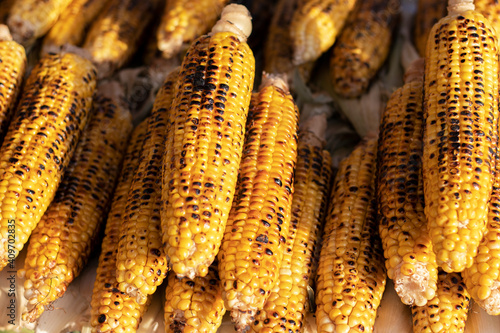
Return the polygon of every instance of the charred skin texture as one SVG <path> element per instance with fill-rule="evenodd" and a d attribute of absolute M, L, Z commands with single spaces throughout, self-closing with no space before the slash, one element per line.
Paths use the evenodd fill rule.
<path fill-rule="evenodd" d="M 116 279 L 119 283 L 118 289 L 136 298 L 141 305 L 147 301 L 149 295 L 153 294 L 166 277 L 169 268 L 164 248 L 162 245 L 160 211 L 161 205 L 161 174 L 169 114 L 179 73 L 176 69 L 168 75 L 156 96 L 151 115 L 148 124 L 148 128 L 138 166 L 133 178 L 133 181 L 128 194 L 128 199 L 121 226 L 116 265 Z"/>
<path fill-rule="evenodd" d="M 176 274 L 172 271 L 169 273 L 167 286 L 165 290 L 165 332 L 179 333 L 180 332 L 195 332 L 216 333 L 222 322 L 223 317 L 226 311 L 222 297 L 222 292 L 221 283 L 217 271 L 217 261 L 209 269 L 208 274 L 204 277 L 195 277 L 194 279 L 184 278 L 177 278 Z"/>
<path fill-rule="evenodd" d="M 368 88 L 370 83 L 387 58 L 392 44 L 394 28 L 399 14 L 399 0 L 365 0 L 360 4 L 359 9 L 354 15 L 353 19 L 348 22 L 339 37 L 336 44 L 333 48 L 330 60 L 330 75 L 334 91 L 344 98 L 355 98 L 363 94 Z"/>
<path fill-rule="evenodd" d="M 159 0 L 110 0 L 110 1 L 91 25 L 85 41 L 82 48 L 89 53 L 92 61 L 97 67 L 99 79 L 112 75 L 114 71 L 122 66 L 129 60 L 136 50 L 145 29 L 152 17 Z"/>
<path fill-rule="evenodd" d="M 199 37 L 191 46 L 183 61 L 175 97 L 172 106 L 172 119 L 166 144 L 167 146 L 163 167 L 162 198 L 163 202 L 162 217 L 162 229 L 163 239 L 171 267 L 178 276 L 192 278 L 206 275 L 219 250 L 234 195 L 243 146 L 245 127 L 253 85 L 255 60 L 246 40 L 246 36 L 240 36 L 222 26 L 233 9 L 239 10 L 240 5 L 229 5 L 224 9 L 221 20 L 214 26 L 211 34 Z M 243 14 L 249 15 L 243 6 Z M 238 25 L 237 19 L 230 21 Z"/>
<path fill-rule="evenodd" d="M 69 284 L 80 274 L 90 255 L 92 245 L 96 240 L 101 225 L 107 214 L 124 152 L 132 126 L 130 112 L 119 105 L 119 100 L 115 100 L 104 91 L 99 89 L 97 96 L 93 101 L 94 111 L 88 124 L 83 133 L 54 198 L 30 238 L 24 269 L 18 273 L 25 278 L 24 285 L 25 289 L 24 296 L 28 301 L 27 311 L 23 315 L 23 320 L 34 323 L 53 302 L 64 294 Z"/>
<path fill-rule="evenodd" d="M 292 216 L 284 255 L 280 270 L 279 279 L 266 302 L 263 309 L 258 311 L 252 324 L 252 332 L 270 332 L 283 329 L 289 332 L 299 332 L 303 330 L 306 313 L 308 306 L 308 289 L 315 270 L 315 255 L 320 244 L 320 235 L 327 209 L 331 172 L 331 160 L 329 152 L 323 149 L 323 144 L 319 138 L 312 136 L 311 132 L 300 131 L 299 134 L 297 163 L 295 173 L 294 191 L 292 203 Z"/>
<path fill-rule="evenodd" d="M 431 30 L 438 21 L 447 15 L 447 0 L 419 0 L 414 22 L 413 34 L 414 44 L 421 57 L 425 56 L 427 41 Z"/>
<path fill-rule="evenodd" d="M 485 231 L 493 180 L 497 139 L 498 105 L 498 63 L 497 40 L 488 21 L 476 11 L 460 9 L 458 12 L 452 9 L 451 13 L 436 24 L 430 34 L 427 50 L 425 65 L 424 98 L 424 148 L 423 167 L 425 200 L 426 204 L 425 211 L 430 236 L 439 267 L 448 272 L 460 272 L 471 266 L 481 240 Z M 468 7 L 473 9 L 473 3 Z"/>
<path fill-rule="evenodd" d="M 26 53 L 24 47 L 14 41 L 8 40 L 0 40 L 0 82 L 2 83 L 0 86 L 0 144 L 2 143 L 7 131 L 11 119 L 15 111 L 22 86 L 23 78 L 25 74 L 27 63 Z"/>
<path fill-rule="evenodd" d="M 205 34 L 210 30 L 217 20 L 223 8 L 230 0 L 200 0 L 196 1 L 184 0 L 169 0 L 166 5 L 164 11 L 163 16 L 157 31 L 157 46 L 165 58 L 170 58 L 181 52 L 183 46 L 190 43 L 201 35 Z"/>
<path fill-rule="evenodd" d="M 355 6 L 356 0 L 303 0 L 298 8 L 295 10 L 290 28 L 290 32 L 293 46 L 293 57 L 295 65 L 300 65 L 307 62 L 316 60 L 332 46 L 347 20 L 348 16 Z"/>
<path fill-rule="evenodd" d="M 51 55 L 44 58 L 35 66 L 25 84 L 17 110 L 12 120 L 0 151 L 0 269 L 11 263 L 21 250 L 53 199 L 89 117 L 92 104 L 92 97 L 96 84 L 96 71 L 90 62 L 74 54 Z"/>
<path fill-rule="evenodd" d="M 254 321 L 257 310 L 262 309 L 278 279 L 279 271 L 285 250 L 290 225 L 293 188 L 293 175 L 297 159 L 298 119 L 298 110 L 285 82 L 281 78 L 270 75 L 264 75 L 263 82 L 258 92 L 252 98 L 250 113 L 235 197 L 230 213 L 219 256 L 219 272 L 223 286 L 223 296 L 227 307 L 238 331 L 244 331 Z"/>
<path fill-rule="evenodd" d="M 470 296 L 465 287 L 465 285 L 460 274 L 440 271 L 438 275 L 438 285 L 435 297 L 427 302 L 425 306 L 411 306 L 412 316 L 413 332 L 426 333 L 449 333 L 447 332 L 462 333 L 465 331 L 465 325 L 469 310 L 470 304 Z"/>
<path fill-rule="evenodd" d="M 385 289 L 386 277 L 382 248 L 377 231 L 378 227 L 376 213 L 375 186 L 375 175 L 377 142 L 374 138 L 363 141 L 340 165 L 332 195 L 334 205 L 338 189 L 343 187 L 337 183 L 342 182 L 346 190 L 342 198 L 337 198 L 337 207 L 331 209 L 325 225 L 329 233 L 325 235 L 321 252 L 317 277 L 316 318 L 318 332 L 373 332 L 376 313 Z"/>
<path fill-rule="evenodd" d="M 44 35 L 56 22 L 61 14 L 68 6 L 72 0 L 16 0 L 15 5 L 11 6 L 9 15 L 7 19 L 7 24 L 12 34 L 14 40 L 26 47 L 30 46 L 34 43 L 36 39 Z"/>
<path fill-rule="evenodd" d="M 116 258 L 118 247 L 120 228 L 123 219 L 128 198 L 128 194 L 137 168 L 139 164 L 144 140 L 148 127 L 148 118 L 134 129 L 129 142 L 116 188 L 114 193 L 110 210 L 108 214 L 105 230 L 105 235 L 101 245 L 101 251 L 91 302 L 91 320 L 92 332 L 101 333 L 135 333 L 142 317 L 146 310 L 148 303 L 141 305 L 135 299 L 120 291 L 115 277 L 116 273 Z"/>
<path fill-rule="evenodd" d="M 422 144 L 423 114 L 422 106 L 423 96 L 423 58 L 418 65 L 417 71 L 411 79 L 405 80 L 405 84 L 393 93 L 382 116 L 378 150 L 377 186 L 379 221 L 379 230 L 382 241 L 388 278 L 393 280 L 396 291 L 404 304 L 422 306 L 435 296 L 438 271 L 436 259 L 427 230 L 427 223 L 424 212 L 424 194 L 422 174 Z"/>
<path fill-rule="evenodd" d="M 85 36 L 86 30 L 90 24 L 109 1 L 110 0 L 73 0 L 69 6 L 61 14 L 57 21 L 44 38 L 41 53 L 43 55 L 49 53 L 57 53 L 66 45 L 70 45 L 79 46 L 83 41 Z"/>

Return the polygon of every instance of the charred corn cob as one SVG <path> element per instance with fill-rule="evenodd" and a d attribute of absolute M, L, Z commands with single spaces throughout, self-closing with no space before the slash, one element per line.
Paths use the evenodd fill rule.
<path fill-rule="evenodd" d="M 127 62 L 136 50 L 139 40 L 145 28 L 152 17 L 159 0 L 145 0 L 141 1 L 133 0 L 110 0 L 110 1 L 91 26 L 84 43 L 83 48 L 89 53 L 92 60 L 96 66 L 100 78 L 111 75 L 115 70 Z"/>
<path fill-rule="evenodd" d="M 77 46 L 82 43 L 88 26 L 94 19 L 109 0 L 73 0 L 44 38 L 41 53 L 46 54 L 51 52 L 56 53 L 60 51 L 63 46 L 68 44 Z"/>
<path fill-rule="evenodd" d="M 450 0 L 449 14 L 435 25 L 430 34 L 431 38 L 428 43 L 425 65 L 424 98 L 424 147 L 423 167 L 425 200 L 426 204 L 425 211 L 430 235 L 439 267 L 448 272 L 460 272 L 471 266 L 486 227 L 489 200 L 493 183 L 494 156 L 497 142 L 498 98 L 498 65 L 497 40 L 488 21 L 483 16 L 474 10 L 473 0 L 461 0 L 456 4 Z"/>
<path fill-rule="evenodd" d="M 26 52 L 22 46 L 16 42 L 11 40 L 11 36 L 9 35 L 5 26 L 1 26 L 0 39 L 0 120 L 0 144 L 2 143 L 8 127 L 11 118 L 15 110 L 17 102 L 18 95 L 20 91 L 27 64 Z"/>
<path fill-rule="evenodd" d="M 477 11 L 485 16 L 490 22 L 495 31 L 497 38 L 500 38 L 500 2 L 497 0 L 474 0 L 474 4 Z"/>
<path fill-rule="evenodd" d="M 234 201 L 229 216 L 219 256 L 219 272 L 223 286 L 223 297 L 238 331 L 243 331 L 252 323 L 257 310 L 262 308 L 272 289 L 278 280 L 278 274 L 284 253 L 290 225 L 293 188 L 293 176 L 297 155 L 298 110 L 285 82 L 279 76 L 264 75 L 259 92 L 252 97 L 249 119 Z"/>
<path fill-rule="evenodd" d="M 423 306 L 412 306 L 413 332 L 426 333 L 445 333 L 452 332 L 457 333 L 464 332 L 468 312 L 470 303 L 470 297 L 467 291 L 460 275 L 456 273 L 447 273 L 441 270 L 438 275 L 438 286 L 436 296 Z"/>
<path fill-rule="evenodd" d="M 70 4 L 72 0 L 45 0 L 41 1 L 37 0 L 16 0 L 16 4 L 11 7 L 7 22 L 13 36 L 14 40 L 25 46 L 31 45 L 37 38 L 43 36 L 56 22 L 60 15 L 66 8 Z"/>
<path fill-rule="evenodd" d="M 164 57 L 169 58 L 175 55 L 181 51 L 183 44 L 190 43 L 196 38 L 201 35 L 206 34 L 215 23 L 223 8 L 230 0 L 202 0 L 194 2 L 187 0 L 171 0 L 167 2 L 160 25 L 157 31 L 157 35 L 158 49 L 162 52 Z"/>
<path fill-rule="evenodd" d="M 433 26 L 442 18 L 446 16 L 447 12 L 447 0 L 418 0 L 418 5 L 415 17 L 413 35 L 415 47 L 421 56 L 425 56 L 425 52 L 429 34 Z"/>
<path fill-rule="evenodd" d="M 148 305 L 139 305 L 135 299 L 118 290 L 118 283 L 115 278 L 116 272 L 116 257 L 118 246 L 120 228 L 124 215 L 128 197 L 128 193 L 139 162 L 144 140 L 148 129 L 148 120 L 146 119 L 132 133 L 116 188 L 114 193 L 111 207 L 107 219 L 104 238 L 101 247 L 96 279 L 94 285 L 91 303 L 91 323 L 93 330 L 98 333 L 110 332 L 135 332 Z"/>
<path fill-rule="evenodd" d="M 71 282 L 79 275 L 88 259 L 93 241 L 95 241 L 101 224 L 106 215 L 125 148 L 132 127 L 130 111 L 119 104 L 119 92 L 113 89 L 119 89 L 118 83 L 110 83 L 100 87 L 98 95 L 94 100 L 94 112 L 88 125 L 84 131 L 62 181 L 51 204 L 34 230 L 29 243 L 24 269 L 19 271 L 19 275 L 24 278 L 25 297 L 28 301 L 28 309 L 23 315 L 23 319 L 33 323 L 51 303 L 63 295 Z"/>
<path fill-rule="evenodd" d="M 386 284 L 386 273 L 383 267 L 383 256 L 380 241 L 377 234 L 375 188 L 376 139 L 369 139 L 356 148 L 347 159 L 341 163 L 338 174 L 347 188 L 343 200 L 338 202 L 340 208 L 332 210 L 332 214 L 327 217 L 327 226 L 331 231 L 324 236 L 317 277 L 316 318 L 318 332 L 372 332 L 376 315 Z M 332 196 L 336 197 L 338 193 L 334 192 Z"/>
<path fill-rule="evenodd" d="M 169 269 L 165 252 L 162 243 L 160 214 L 161 200 L 161 180 L 162 158 L 164 153 L 166 129 L 175 88 L 179 72 L 175 70 L 168 75 L 156 96 L 155 101 L 148 125 L 148 133 L 145 138 L 139 164 L 135 173 L 128 195 L 128 199 L 121 226 L 116 265 L 116 279 L 119 283 L 118 289 L 136 298 L 139 303 L 143 304 L 147 300 L 147 296 L 153 294 L 166 277 Z"/>
<path fill-rule="evenodd" d="M 89 115 L 96 82 L 96 72 L 91 63 L 74 54 L 51 55 L 42 59 L 32 71 L 24 87 L 20 102 L 0 150 L 0 269 L 12 262 L 26 242 L 54 197 L 64 172 L 73 154 L 81 133 L 86 124 Z"/>
<path fill-rule="evenodd" d="M 422 109 L 423 93 L 423 76 L 424 66 L 423 59 L 419 59 L 408 71 L 404 86 L 395 91 L 389 100 L 382 118 L 378 148 L 377 188 L 379 220 L 380 220 L 379 230 L 382 241 L 388 277 L 392 279 L 397 292 L 404 304 L 422 306 L 435 296 L 438 270 L 436 259 L 427 230 L 427 225 L 424 213 L 424 199 L 422 173 L 422 139 L 423 113 Z"/>
<path fill-rule="evenodd" d="M 341 96 L 347 98 L 354 98 L 359 96 L 367 90 L 370 82 L 385 61 L 389 53 L 392 39 L 392 35 L 399 11 L 399 0 L 368 0 L 362 1 L 359 9 L 352 20 L 348 23 L 340 35 L 330 58 L 330 75 L 334 91 Z"/>
<path fill-rule="evenodd" d="M 195 332 L 216 333 L 222 322 L 222 319 L 226 311 L 221 293 L 221 283 L 217 272 L 216 261 L 209 269 L 208 274 L 204 277 L 197 277 L 193 279 L 186 278 L 178 278 L 173 270 L 169 273 L 168 282 L 165 292 L 165 332 Z"/>
<path fill-rule="evenodd" d="M 356 2 L 355 0 L 304 0 L 296 10 L 293 16 L 290 31 L 293 47 L 293 55 L 295 65 L 299 65 L 309 61 L 313 61 L 318 58 L 333 45 L 337 36 L 343 28 L 349 14 L 354 7 Z"/>
<path fill-rule="evenodd" d="M 500 315 L 500 157 L 497 151 L 496 160 L 496 166 L 494 172 L 494 181 L 492 193 L 489 205 L 489 209 L 487 225 L 487 230 L 479 246 L 477 255 L 474 259 L 472 266 L 464 270 L 462 274 L 466 286 L 475 302 L 485 309 L 488 314 L 493 315 Z"/>
<path fill-rule="evenodd" d="M 246 41 L 251 29 L 250 17 L 245 7 L 238 5 L 229 5 L 222 11 L 222 17 L 214 27 L 211 34 L 202 36 L 195 41 L 184 58 L 175 99 L 172 105 L 173 118 L 167 144 L 163 173 L 162 199 L 164 203 L 162 214 L 162 227 L 163 239 L 172 268 L 178 277 L 205 276 L 219 249 L 234 194 L 243 145 L 245 126 L 254 78 L 254 57 Z"/>
<path fill-rule="evenodd" d="M 9 14 L 12 7 L 16 0 L 2 0 L 0 3 L 0 24 L 6 24 L 6 20 Z"/>
<path fill-rule="evenodd" d="M 271 292 L 262 310 L 258 310 L 251 328 L 256 332 L 271 332 L 280 329 L 289 332 L 299 332 L 303 330 L 307 306 L 309 281 L 313 272 L 315 248 L 319 246 L 320 231 L 326 211 L 331 172 L 331 161 L 329 152 L 323 149 L 324 144 L 323 139 L 324 133 L 315 132 L 315 129 L 307 129 L 299 132 L 298 151 L 292 206 L 292 215 L 289 232 L 286 242 L 286 248 L 279 273 L 279 280 Z M 324 132 L 327 119 L 322 119 L 323 123 L 319 124 Z"/>

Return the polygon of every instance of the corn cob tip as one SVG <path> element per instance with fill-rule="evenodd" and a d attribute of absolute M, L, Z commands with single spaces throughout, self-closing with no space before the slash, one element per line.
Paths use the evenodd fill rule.
<path fill-rule="evenodd" d="M 500 315 L 500 282 L 494 281 L 492 285 L 489 287 L 490 291 L 490 295 L 486 298 L 481 300 L 477 299 L 473 300 L 490 315 L 495 316 Z"/>
<path fill-rule="evenodd" d="M 447 8 L 449 17 L 450 16 L 457 15 L 466 11 L 471 11 L 475 10 L 474 0 L 449 0 L 448 2 L 448 6 Z"/>
<path fill-rule="evenodd" d="M 246 7 L 242 5 L 232 4 L 225 6 L 221 14 L 221 17 L 213 27 L 211 33 L 214 34 L 220 32 L 231 32 L 235 33 L 242 42 L 246 42 L 252 31 L 252 18 L 250 13 Z"/>
<path fill-rule="evenodd" d="M 35 33 L 35 27 L 32 22 L 24 19 L 18 15 L 10 15 L 7 19 L 7 24 L 11 31 L 13 40 L 19 43 L 24 45 L 31 39 L 32 39 Z"/>
<path fill-rule="evenodd" d="M 404 75 L 404 83 L 407 83 L 417 81 L 423 81 L 424 73 L 424 58 L 418 58 L 411 63 L 407 69 Z"/>
<path fill-rule="evenodd" d="M 274 74 L 263 72 L 261 84 L 259 88 L 259 90 L 260 90 L 267 86 L 273 86 L 277 87 L 281 89 L 288 94 L 289 90 L 289 86 L 287 82 L 287 77 L 286 73 Z"/>
<path fill-rule="evenodd" d="M 413 274 L 407 275 L 402 274 L 401 266 L 405 262 L 401 262 L 398 266 L 395 267 L 393 281 L 395 290 L 403 303 L 407 305 L 424 306 L 427 302 L 435 296 L 435 282 L 431 286 L 431 277 L 429 271 L 422 262 L 416 262 L 413 264 L 415 268 Z"/>
<path fill-rule="evenodd" d="M 12 36 L 9 29 L 7 25 L 1 24 L 0 25 L 0 41 L 10 41 L 12 40 Z"/>
<path fill-rule="evenodd" d="M 307 145 L 318 146 L 325 146 L 325 136 L 327 125 L 327 115 L 324 113 L 320 113 L 312 116 L 304 123 L 300 133 L 300 142 L 301 142 Z"/>
<path fill-rule="evenodd" d="M 234 323 L 236 331 L 239 333 L 245 333 L 249 331 L 250 330 L 250 326 L 255 319 L 255 317 L 256 311 L 250 310 L 243 311 L 236 309 L 235 309 L 231 311 L 231 316 L 233 324 Z"/>
<path fill-rule="evenodd" d="M 118 80 L 104 80 L 99 82 L 97 90 L 101 96 L 111 99 L 127 110 L 128 110 L 128 106 L 126 105 L 124 88 Z"/>

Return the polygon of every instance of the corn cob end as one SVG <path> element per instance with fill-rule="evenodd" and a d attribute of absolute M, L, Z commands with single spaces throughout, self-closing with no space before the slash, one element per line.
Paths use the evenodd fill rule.
<path fill-rule="evenodd" d="M 9 29 L 7 25 L 1 24 L 0 25 L 0 41 L 10 41 L 12 40 L 12 36 Z"/>
<path fill-rule="evenodd" d="M 449 17 L 450 16 L 457 15 L 463 12 L 467 11 L 471 11 L 475 10 L 474 0 L 449 0 L 448 2 L 448 6 L 447 8 Z"/>
<path fill-rule="evenodd" d="M 12 38 L 19 43 L 24 45 L 32 39 L 34 38 L 35 32 L 35 26 L 30 22 L 24 19 L 20 15 L 11 14 L 7 19 L 7 24 L 10 29 L 12 34 Z"/>
<path fill-rule="evenodd" d="M 211 33 L 214 34 L 220 32 L 231 32 L 235 33 L 242 42 L 246 42 L 252 31 L 251 14 L 245 6 L 236 4 L 232 4 L 225 6 L 222 12 L 220 20 L 216 23 L 212 29 Z"/>
<path fill-rule="evenodd" d="M 322 113 L 311 116 L 303 125 L 300 132 L 300 141 L 306 145 L 317 146 L 322 147 L 326 144 L 324 138 L 325 138 L 327 126 L 327 113 Z"/>
<path fill-rule="evenodd" d="M 500 315 L 500 282 L 494 281 L 490 287 L 489 285 L 486 295 L 488 295 L 485 299 L 475 299 L 475 302 L 482 308 L 490 315 L 495 316 Z M 479 298 L 482 296 L 478 294 Z M 478 293 L 481 291 L 479 289 Z"/>
<path fill-rule="evenodd" d="M 406 83 L 416 81 L 421 81 L 423 80 L 424 72 L 424 64 L 425 60 L 422 57 L 415 60 L 410 64 L 405 72 L 404 77 L 404 82 Z"/>
<path fill-rule="evenodd" d="M 394 274 L 393 281 L 396 292 L 403 303 L 409 305 L 424 306 L 430 298 L 431 300 L 435 295 L 435 281 L 432 281 L 428 265 L 426 265 L 421 262 L 417 262 L 413 264 L 412 270 L 411 274 L 405 275 L 401 273 L 405 271 L 402 267 L 405 263 L 403 260 L 399 265 L 394 268 Z"/>

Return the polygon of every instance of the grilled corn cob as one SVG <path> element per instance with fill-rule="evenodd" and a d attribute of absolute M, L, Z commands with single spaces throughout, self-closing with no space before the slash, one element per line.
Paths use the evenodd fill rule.
<path fill-rule="evenodd" d="M 102 333 L 107 332 L 135 332 L 141 320 L 142 315 L 145 311 L 147 306 L 138 304 L 135 299 L 118 290 L 118 283 L 115 278 L 116 272 L 116 257 L 118 246 L 120 227 L 123 219 L 128 197 L 128 193 L 139 162 L 144 140 L 148 129 L 148 120 L 144 120 L 132 133 L 116 188 L 114 193 L 111 207 L 107 219 L 104 238 L 101 247 L 96 279 L 94 285 L 91 303 L 91 324 L 94 332 Z"/>
<path fill-rule="evenodd" d="M 500 38 L 500 2 L 497 0 L 474 0 L 474 4 L 477 11 L 485 16 L 490 22 L 495 31 L 497 38 Z"/>
<path fill-rule="evenodd" d="M 488 207 L 493 181 L 494 157 L 497 141 L 498 97 L 498 58 L 496 37 L 484 16 L 475 11 L 472 0 L 459 0 L 455 5 L 454 0 L 450 0 L 449 14 L 435 25 L 430 34 L 431 38 L 428 43 L 425 65 L 424 98 L 424 134 L 423 167 L 425 200 L 426 204 L 425 211 L 430 235 L 439 267 L 448 272 L 460 272 L 471 266 L 486 227 Z"/>
<path fill-rule="evenodd" d="M 359 9 L 352 20 L 348 23 L 340 35 L 336 44 L 333 48 L 330 64 L 330 74 L 334 91 L 341 96 L 347 98 L 358 97 L 366 91 L 370 82 L 383 64 L 389 53 L 392 39 L 392 35 L 399 11 L 399 0 L 368 0 L 362 2 Z"/>
<path fill-rule="evenodd" d="M 223 8 L 230 0 L 202 0 L 194 2 L 187 0 L 169 0 L 166 5 L 160 25 L 157 31 L 157 35 L 158 49 L 162 52 L 164 57 L 167 58 L 174 56 L 181 51 L 183 44 L 192 42 L 195 38 L 208 32 L 215 23 Z"/>
<path fill-rule="evenodd" d="M 63 46 L 68 44 L 77 46 L 82 43 L 88 26 L 94 19 L 109 0 L 73 0 L 44 38 L 42 48 L 41 54 L 56 53 L 60 51 Z"/>
<path fill-rule="evenodd" d="M 324 145 L 323 141 L 326 119 L 316 118 L 322 121 L 319 125 L 319 133 L 313 128 L 308 128 L 299 132 L 297 166 L 295 172 L 295 190 L 292 203 L 292 215 L 289 232 L 286 242 L 286 248 L 280 270 L 278 282 L 271 292 L 262 310 L 257 312 L 252 328 L 254 332 L 271 332 L 280 329 L 289 332 L 298 332 L 303 330 L 308 298 L 308 288 L 314 267 L 314 255 L 319 244 L 320 231 L 326 211 L 331 172 L 331 159 L 328 151 L 322 150 Z"/>
<path fill-rule="evenodd" d="M 253 86 L 255 61 L 246 40 L 251 30 L 250 17 L 245 7 L 238 5 L 227 5 L 222 13 L 222 17 L 214 27 L 211 34 L 202 36 L 195 41 L 184 58 L 175 99 L 172 105 L 173 117 L 169 133 L 163 171 L 163 194 L 162 227 L 163 239 L 172 268 L 178 277 L 205 276 L 219 249 L 234 193 L 243 144 L 247 114 Z"/>
<path fill-rule="evenodd" d="M 470 304 L 470 297 L 467 291 L 460 275 L 456 273 L 447 273 L 440 271 L 438 275 L 438 286 L 436 296 L 423 306 L 412 306 L 413 332 L 426 333 L 447 333 L 452 332 L 457 333 L 464 332 L 466 319 Z"/>
<path fill-rule="evenodd" d="M 141 305 L 146 301 L 148 295 L 153 294 L 167 276 L 168 266 L 166 255 L 162 245 L 160 213 L 161 201 L 161 178 L 162 158 L 164 153 L 166 129 L 175 88 L 179 72 L 175 70 L 168 75 L 156 96 L 151 116 L 148 125 L 148 133 L 145 138 L 139 164 L 133 178 L 133 181 L 128 194 L 128 199 L 121 226 L 116 265 L 116 279 L 119 283 L 118 289 L 136 298 Z"/>
<path fill-rule="evenodd" d="M 206 276 L 193 279 L 186 278 L 177 278 L 176 274 L 172 271 L 169 273 L 168 282 L 165 292 L 165 332 L 195 332 L 216 333 L 222 322 L 222 319 L 226 311 L 221 293 L 221 283 L 217 271 L 216 262 L 214 262 Z"/>
<path fill-rule="evenodd" d="M 14 39 L 16 41 L 24 46 L 29 46 L 39 37 L 43 36 L 56 22 L 60 15 L 73 0 L 16 0 L 16 4 L 11 7 L 9 15 L 7 19 L 7 24 L 10 29 Z"/>
<path fill-rule="evenodd" d="M 25 50 L 21 45 L 16 42 L 11 40 L 11 37 L 6 26 L 0 26 L 0 84 L 0 144 L 2 143 L 8 127 L 11 118 L 15 110 L 17 100 L 21 87 L 27 64 L 27 60 Z"/>
<path fill-rule="evenodd" d="M 418 0 L 418 5 L 415 17 L 413 37 L 415 46 L 418 52 L 421 56 L 425 56 L 425 52 L 429 34 L 433 26 L 442 18 L 446 16 L 447 12 L 447 0 Z"/>
<path fill-rule="evenodd" d="M 264 75 L 259 92 L 252 97 L 249 119 L 235 197 L 229 216 L 220 252 L 219 272 L 223 286 L 223 297 L 239 332 L 246 329 L 253 321 L 257 310 L 262 308 L 272 289 L 278 280 L 278 275 L 286 245 L 291 217 L 291 209 L 293 189 L 293 176 L 297 155 L 297 136 L 298 110 L 285 82 L 279 76 Z"/>
<path fill-rule="evenodd" d="M 350 156 L 341 163 L 337 176 L 347 189 L 343 200 L 338 201 L 339 208 L 331 210 L 332 214 L 327 217 L 326 227 L 331 231 L 324 236 L 317 277 L 316 318 L 318 332 L 372 332 L 376 315 L 386 284 L 386 273 L 383 267 L 383 256 L 380 241 L 377 234 L 375 188 L 376 139 L 370 139 L 365 141 L 352 152 Z M 333 197 L 338 196 L 334 188 Z"/>
<path fill-rule="evenodd" d="M 74 278 L 79 275 L 90 254 L 92 242 L 95 241 L 101 224 L 106 215 L 125 148 L 132 126 L 130 112 L 118 104 L 120 97 L 115 89 L 119 89 L 118 83 L 110 83 L 100 87 L 98 96 L 94 100 L 94 112 L 84 132 L 53 200 L 32 234 L 28 248 L 24 269 L 19 271 L 19 275 L 24 278 L 25 297 L 28 301 L 28 309 L 23 315 L 23 319 L 33 323 L 51 303 L 63 295 Z"/>
<path fill-rule="evenodd" d="M 96 72 L 91 63 L 74 54 L 51 55 L 42 59 L 32 71 L 25 85 L 19 104 L 0 151 L 0 269 L 12 262 L 27 241 L 32 231 L 36 226 L 55 195 L 63 174 L 73 154 L 81 133 L 87 122 L 96 82 Z"/>
<path fill-rule="evenodd" d="M 355 0 L 303 0 L 293 15 L 290 31 L 293 47 L 293 56 L 295 65 L 299 65 L 309 61 L 313 61 L 318 58 L 333 45 L 337 36 L 343 28 L 349 14 L 354 7 L 356 2 Z"/>
<path fill-rule="evenodd" d="M 92 60 L 96 66 L 100 78 L 111 75 L 115 70 L 127 62 L 136 50 L 139 40 L 145 28 L 152 17 L 159 0 L 145 0 L 141 1 L 133 0 L 110 0 L 110 1 L 91 26 L 84 43 L 83 48 L 88 51 Z"/>
<path fill-rule="evenodd" d="M 423 182 L 421 173 L 422 153 L 422 137 L 423 113 L 422 109 L 423 91 L 423 76 L 424 66 L 423 59 L 419 59 L 408 71 L 404 86 L 393 93 L 388 103 L 382 118 L 378 150 L 378 173 L 377 185 L 380 224 L 379 229 L 383 247 L 388 277 L 392 279 L 397 292 L 404 304 L 422 306 L 435 296 L 438 270 L 436 259 L 427 230 L 427 225 L 424 213 Z"/>

